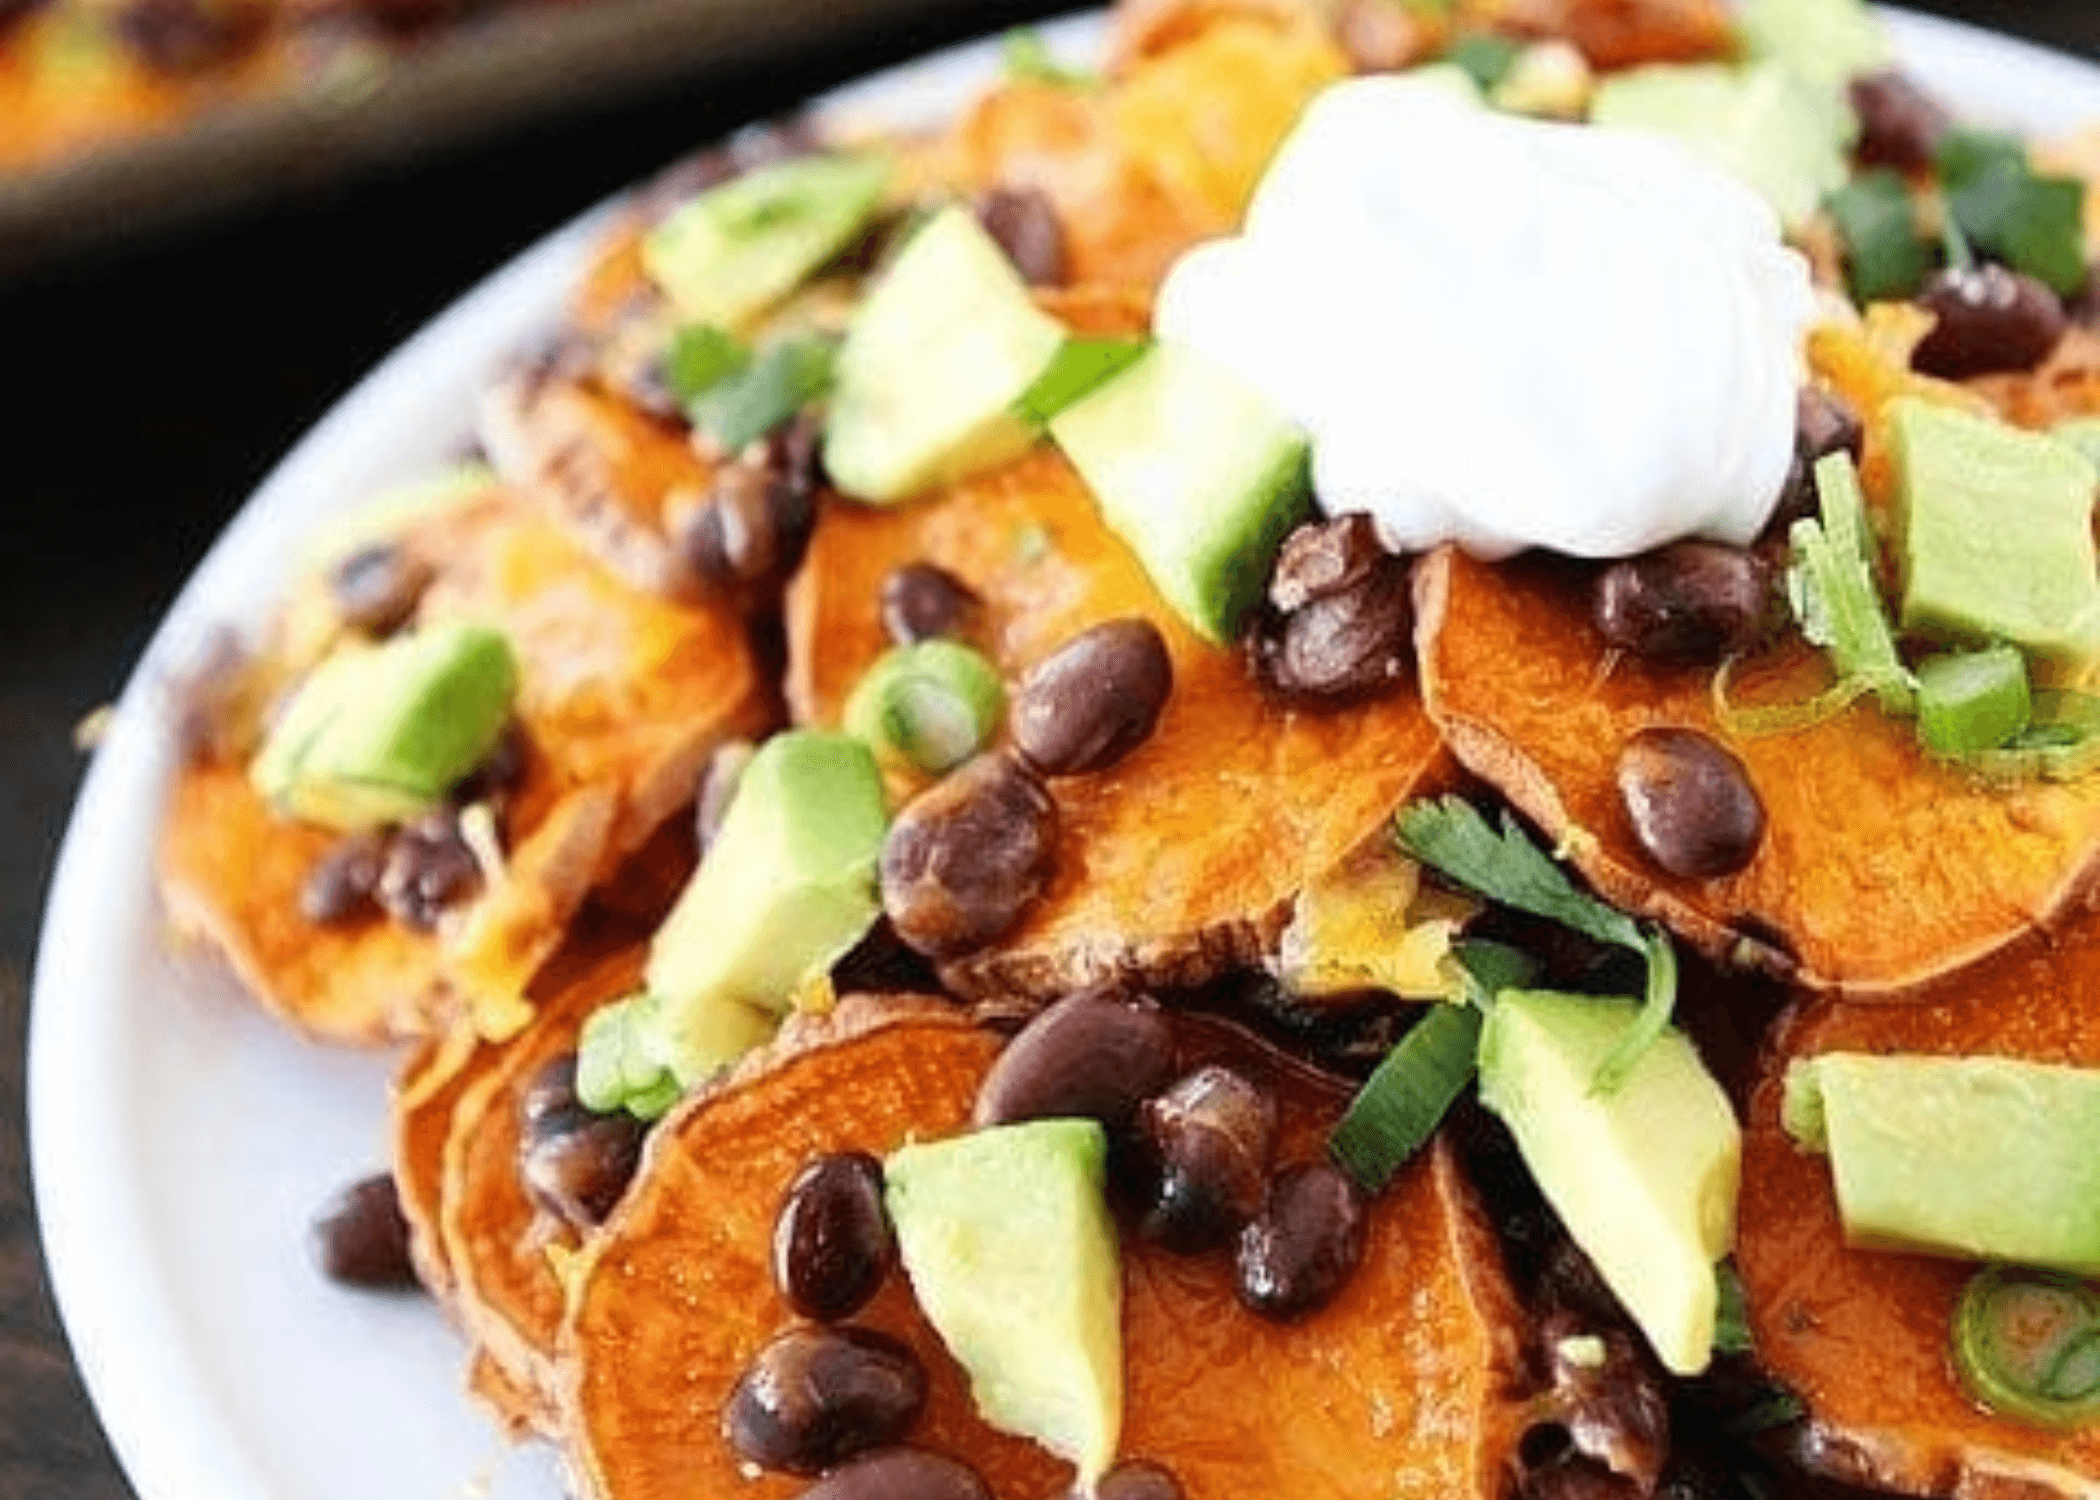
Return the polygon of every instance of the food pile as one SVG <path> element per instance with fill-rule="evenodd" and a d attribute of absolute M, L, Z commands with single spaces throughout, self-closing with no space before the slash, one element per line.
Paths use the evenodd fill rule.
<path fill-rule="evenodd" d="M 635 195 L 552 339 L 485 393 L 479 459 L 332 528 L 263 635 L 198 677 L 160 857 L 166 905 L 287 1022 L 329 1043 L 401 1044 L 390 1173 L 353 1189 L 321 1227 L 333 1275 L 428 1288 L 467 1338 L 471 1387 L 506 1430 L 557 1443 L 579 1496 L 983 1497 L 2089 1495 L 2099 1487 L 2100 1173 L 2100 927 L 2084 895 L 2100 852 L 2100 578 L 2092 543 L 2100 396 L 2081 156 L 1959 124 L 1893 66 L 1876 22 L 1846 0 L 1350 0 L 1127 0 L 1095 72 L 1012 38 L 1004 75 L 943 131 L 899 139 L 810 126 L 745 135 Z M 1732 476 L 1687 517 L 1686 473 Z"/>

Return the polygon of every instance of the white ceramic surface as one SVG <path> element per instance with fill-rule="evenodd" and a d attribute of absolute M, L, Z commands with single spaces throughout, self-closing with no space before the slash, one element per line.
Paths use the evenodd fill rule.
<path fill-rule="evenodd" d="M 311 1211 L 339 1186 L 383 1163 L 386 1058 L 307 1047 L 262 1017 L 214 964 L 169 951 L 149 881 L 149 855 L 171 766 L 171 677 L 200 655 L 217 627 L 262 617 L 302 537 L 318 519 L 438 464 L 467 437 L 473 393 L 502 358 L 550 328 L 608 210 L 598 209 L 498 271 L 384 363 L 300 443 L 260 489 L 188 583 L 135 673 L 76 805 L 43 926 L 32 1012 L 30 1105 L 37 1206 L 62 1314 L 103 1421 L 141 1500 L 445 1500 L 558 1500 L 563 1493 L 552 1457 L 538 1446 L 507 1452 L 462 1392 L 463 1350 L 426 1301 L 345 1293 L 313 1272 L 304 1237 Z M 1914 74 L 1969 113 L 2049 132 L 2100 116 L 2100 68 L 1943 22 L 1898 13 L 1890 19 Z M 997 65 L 985 43 L 844 90 L 826 107 L 854 118 L 905 123 L 939 118 Z M 1083 18 L 1051 29 L 1060 50 L 1084 50 L 1099 33 Z"/>

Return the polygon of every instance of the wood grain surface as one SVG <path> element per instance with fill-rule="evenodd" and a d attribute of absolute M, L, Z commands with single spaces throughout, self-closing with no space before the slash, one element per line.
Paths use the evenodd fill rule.
<path fill-rule="evenodd" d="M 0 383 L 7 385 L 7 517 L 0 525 L 0 1500 L 122 1500 L 132 1494 L 102 1440 L 53 1313 L 37 1245 L 26 1158 L 23 1071 L 28 981 L 43 890 L 82 765 L 69 740 L 76 720 L 115 693 L 155 620 L 213 535 L 295 437 L 376 360 L 476 278 L 588 203 L 738 123 L 786 108 L 807 92 L 948 42 L 1062 8 L 1052 0 L 949 4 L 926 20 L 836 39 L 769 70 L 685 77 L 651 97 L 552 129 L 533 129 L 326 191 L 307 189 L 214 225 L 107 249 L 0 288 Z M 1927 6 L 2100 58 L 2100 8 L 2085 0 L 1973 0 Z"/>

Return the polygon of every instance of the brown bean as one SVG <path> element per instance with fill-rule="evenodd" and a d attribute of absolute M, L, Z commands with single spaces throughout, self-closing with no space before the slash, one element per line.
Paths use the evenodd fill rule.
<path fill-rule="evenodd" d="M 1129 1460 L 1118 1464 L 1100 1479 L 1089 1497 L 1077 1488 L 1064 1493 L 1060 1500 L 1183 1500 L 1184 1492 L 1175 1477 L 1165 1468 L 1144 1460 Z"/>
<path fill-rule="evenodd" d="M 1044 191 L 1031 187 L 995 187 L 978 198 L 975 212 L 989 235 L 1002 247 L 1025 281 L 1032 285 L 1061 286 L 1068 278 L 1068 260 L 1064 232 L 1055 206 Z"/>
<path fill-rule="evenodd" d="M 1658 1372 L 1633 1334 L 1611 1323 L 1602 1324 L 1565 1312 L 1546 1315 L 1538 1324 L 1538 1341 L 1545 1352 L 1550 1394 L 1539 1406 L 1564 1430 L 1574 1449 L 1637 1484 L 1643 1494 L 1653 1493 L 1671 1451 L 1669 1408 Z M 1589 1360 L 1573 1358 L 1574 1341 L 1587 1341 L 1601 1357 Z"/>
<path fill-rule="evenodd" d="M 815 523 L 815 488 L 794 473 L 794 453 L 779 444 L 769 443 L 758 458 L 739 458 L 720 467 L 705 501 L 677 521 L 671 541 L 684 563 L 700 582 L 725 594 L 748 614 L 769 608 L 800 561 Z"/>
<path fill-rule="evenodd" d="M 896 1245 L 883 1200 L 883 1173 L 879 1161 L 864 1152 L 845 1152 L 823 1156 L 808 1164 L 791 1183 L 775 1222 L 771 1254 L 775 1280 L 789 1304 L 800 1314 L 820 1322 L 838 1322 L 854 1313 L 876 1293 L 896 1258 Z"/>
<path fill-rule="evenodd" d="M 520 1180 L 535 1204 L 582 1232 L 603 1223 L 623 1195 L 638 1166 L 648 1126 L 622 1109 L 601 1115 L 581 1106 L 544 1115 L 520 1140 Z"/>
<path fill-rule="evenodd" d="M 1083 631 L 1027 671 L 1015 692 L 1009 721 L 1016 746 L 1036 768 L 1051 776 L 1097 772 L 1116 764 L 1150 736 L 1172 690 L 1173 668 L 1163 636 L 1150 620 L 1136 617 L 1106 622 Z"/>
<path fill-rule="evenodd" d="M 2000 265 L 1987 263 L 1964 269 L 1950 269 L 1934 275 L 1915 300 L 1937 316 L 1936 324 L 1912 352 L 1913 369 L 1951 380 L 1987 374 L 2030 370 L 2049 357 L 2069 324 L 2061 301 L 2048 285 Z"/>
<path fill-rule="evenodd" d="M 1058 823 L 1056 806 L 1036 774 L 1015 756 L 994 752 L 981 755 L 925 790 L 903 809 L 887 833 L 879 860 L 882 904 L 899 936 L 914 949 L 938 960 L 976 951 L 1007 931 L 1050 880 L 1055 864 Z"/>
<path fill-rule="evenodd" d="M 1379 539 L 1375 522 L 1366 512 L 1352 512 L 1326 521 L 1303 523 L 1286 536 L 1271 575 L 1268 591 L 1269 602 L 1278 610 L 1288 614 L 1316 600 L 1337 595 L 1368 580 L 1380 562 L 1389 555 Z"/>
<path fill-rule="evenodd" d="M 448 793 L 448 800 L 463 807 L 479 801 L 500 807 L 523 780 L 531 758 L 530 743 L 522 724 L 514 718 L 506 723 L 495 743 L 479 764 L 467 773 Z"/>
<path fill-rule="evenodd" d="M 316 1253 L 322 1272 L 334 1281 L 371 1289 L 406 1289 L 418 1286 L 410 1250 L 410 1232 L 392 1176 L 380 1173 L 353 1183 L 328 1204 L 316 1218 L 313 1228 Z"/>
<path fill-rule="evenodd" d="M 1326 1305 L 1345 1285 L 1361 1262 L 1365 1247 L 1365 1203 L 1357 1187 L 1337 1168 L 1323 1161 L 1287 1168 L 1272 1181 L 1262 1213 L 1242 1229 L 1237 1248 L 1237 1293 L 1243 1306 L 1272 1322 L 1296 1322 Z"/>
<path fill-rule="evenodd" d="M 916 1448 L 900 1447 L 867 1454 L 833 1470 L 804 1492 L 799 1500 L 992 1500 L 990 1490 L 973 1470 L 956 1460 Z"/>
<path fill-rule="evenodd" d="M 1185 1077 L 1143 1106 L 1143 1133 L 1158 1175 L 1139 1224 L 1139 1234 L 1179 1253 L 1192 1253 L 1222 1242 L 1260 1212 L 1264 1201 L 1277 1114 L 1273 1098 L 1245 1076 L 1223 1066 L 1207 1066 Z"/>
<path fill-rule="evenodd" d="M 1893 69 L 1853 78 L 1847 91 L 1861 128 L 1853 152 L 1861 166 L 1886 166 L 1905 173 L 1921 173 L 1931 169 L 1940 140 L 1952 123 L 1950 112 L 1905 75 Z"/>
<path fill-rule="evenodd" d="M 1041 1011 L 1010 1040 L 982 1081 L 972 1119 L 981 1127 L 1045 1118 L 1080 1117 L 1096 1119 L 1113 1132 L 1130 1122 L 1142 1101 L 1165 1085 L 1174 1073 L 1173 1031 L 1155 1005 L 1125 1000 L 1102 989 L 1087 989 L 1067 996 Z"/>
<path fill-rule="evenodd" d="M 1745 868 L 1758 850 L 1764 828 L 1764 810 L 1744 767 L 1733 754 L 1702 733 L 1686 728 L 1650 727 L 1630 736 L 1620 754 L 1615 778 L 1638 842 L 1653 861 L 1671 873 L 1690 878 L 1716 878 Z"/>
<path fill-rule="evenodd" d="M 880 604 L 882 622 L 893 643 L 908 644 L 931 638 L 968 639 L 982 608 L 981 600 L 960 578 L 931 562 L 917 561 L 896 567 L 883 581 Z"/>
<path fill-rule="evenodd" d="M 1785 531 L 1794 520 L 1817 516 L 1821 504 L 1812 473 L 1821 458 L 1843 449 L 1858 463 L 1863 451 L 1864 427 L 1856 411 L 1841 396 L 1816 385 L 1805 385 L 1798 394 L 1795 445 L 1789 471 L 1765 532 L 1783 541 Z"/>
<path fill-rule="evenodd" d="M 924 1407 L 927 1391 L 926 1371 L 908 1346 L 886 1333 L 850 1327 L 833 1329 L 796 1328 L 761 1349 L 733 1389 L 722 1417 L 724 1435 L 739 1455 L 762 1468 L 805 1474 L 818 1474 L 855 1455 L 896 1441 L 908 1430 Z"/>
<path fill-rule="evenodd" d="M 317 925 L 343 924 L 377 911 L 376 895 L 387 852 L 387 840 L 375 831 L 348 835 L 336 843 L 313 865 L 300 891 L 300 914 Z"/>
<path fill-rule="evenodd" d="M 1612 646 L 1649 660 L 1712 663 L 1751 648 L 1764 633 L 1770 612 L 1771 574 L 1766 564 L 1752 551 L 1705 541 L 1681 541 L 1607 566 L 1596 575 L 1592 596 L 1592 617 L 1599 631 Z"/>
<path fill-rule="evenodd" d="M 710 755 L 702 774 L 695 800 L 695 827 L 699 851 L 704 855 L 717 837 L 744 770 L 757 752 L 752 741 L 739 738 L 719 744 Z"/>
<path fill-rule="evenodd" d="M 390 843 L 376 891 L 378 901 L 398 922 L 418 931 L 433 931 L 446 908 L 469 897 L 481 885 L 481 868 L 460 832 L 457 811 L 441 807 L 399 830 Z"/>
<path fill-rule="evenodd" d="M 409 622 L 434 576 L 431 564 L 397 543 L 381 542 L 354 551 L 331 568 L 327 579 L 331 600 L 343 624 L 368 636 L 385 638 Z"/>
<path fill-rule="evenodd" d="M 1314 707 L 1336 707 L 1365 700 L 1396 688 L 1408 680 L 1413 664 L 1411 585 L 1408 566 L 1402 558 L 1385 555 L 1358 582 L 1263 623 L 1251 644 L 1256 680 L 1280 698 Z"/>
<path fill-rule="evenodd" d="M 542 1133 L 554 1118 L 581 1108 L 575 1087 L 578 1061 L 576 1052 L 567 1052 L 547 1060 L 528 1080 L 518 1099 L 519 1121 L 523 1134 L 533 1136 Z"/>

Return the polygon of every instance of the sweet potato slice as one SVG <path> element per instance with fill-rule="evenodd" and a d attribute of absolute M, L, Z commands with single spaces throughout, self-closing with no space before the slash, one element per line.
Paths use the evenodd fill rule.
<path fill-rule="evenodd" d="M 1951 1260 L 1848 1249 L 1843 1243 L 1827 1158 L 1799 1151 L 1781 1127 L 1780 1112 L 1784 1067 L 1793 1058 L 1837 1050 L 2012 1056 L 2053 1063 L 2100 1067 L 2100 919 L 2088 910 L 2053 944 L 2026 938 L 1977 968 L 1934 987 L 1928 1000 L 1904 1007 L 1817 1002 L 1778 1034 L 1749 1113 L 1736 1251 L 1759 1355 L 1770 1371 L 1800 1395 L 1841 1459 L 1854 1459 L 1874 1483 L 1910 1493 L 1972 1496 L 2091 1495 L 2100 1490 L 2100 1430 L 2052 1433 L 1991 1416 L 1967 1399 L 1949 1368 L 1949 1329 L 1954 1302 L 1974 1266 Z"/>
<path fill-rule="evenodd" d="M 1447 549 L 1425 560 L 1417 572 L 1418 646 L 1427 707 L 1459 759 L 1538 823 L 1610 901 L 1660 918 L 1711 955 L 1757 958 L 1814 986 L 1889 997 L 1984 956 L 2027 930 L 2051 923 L 2078 889 L 2100 850 L 2100 779 L 1988 787 L 1925 758 L 1912 727 L 1864 703 L 1801 733 L 1735 741 L 1718 727 L 1709 695 L 1711 670 L 1614 661 L 1589 620 L 1586 569 L 1535 556 L 1490 567 Z M 1768 815 L 1762 846 L 1744 871 L 1704 882 L 1671 876 L 1649 862 L 1636 843 L 1614 783 L 1615 761 L 1627 736 L 1648 725 L 1689 725 L 1725 743 L 1743 760 Z M 1797 641 L 1771 648 L 1736 674 L 1732 691 L 1747 701 L 1801 702 L 1828 684 L 1819 655 Z"/>
<path fill-rule="evenodd" d="M 528 1084 L 548 1060 L 574 1050 L 583 1023 L 593 1011 L 640 988 L 646 941 L 638 935 L 612 951 L 597 950 L 538 1003 L 532 1025 L 502 1046 L 457 1097 L 443 1149 L 440 1225 L 444 1259 L 454 1273 L 454 1300 L 459 1320 L 515 1408 L 522 1408 L 537 1429 L 550 1431 L 550 1356 L 565 1301 L 554 1257 L 576 1250 L 580 1238 L 569 1226 L 537 1208 L 524 1186 L 518 1170 L 523 1130 L 518 1106 Z"/>
<path fill-rule="evenodd" d="M 1124 1247 L 1125 1452 L 1167 1465 L 1193 1500 L 1496 1496 L 1517 1428 L 1515 1310 L 1490 1233 L 1450 1154 L 1438 1146 L 1405 1170 L 1374 1207 L 1364 1265 L 1335 1302 L 1297 1328 L 1266 1324 L 1237 1306 L 1227 1256 L 1176 1258 L 1139 1243 Z M 850 1148 L 876 1152 L 965 1129 L 974 1093 L 999 1044 L 959 1014 L 917 1012 L 862 1022 L 844 1039 L 808 1047 L 683 1110 L 658 1129 L 636 1189 L 586 1256 L 566 1329 L 564 1393 L 572 1468 L 592 1500 L 664 1500 L 693 1495 L 791 1496 L 801 1486 L 782 1475 L 745 1480 L 719 1430 L 720 1406 L 746 1362 L 766 1340 L 794 1322 L 768 1270 L 772 1220 L 789 1179 L 811 1155 Z M 1051 1500 L 1070 1473 L 1032 1444 L 988 1429 L 974 1414 L 960 1374 L 916 1310 L 903 1277 L 897 1275 L 855 1321 L 890 1331 L 913 1345 L 930 1371 L 930 1404 L 911 1441 L 967 1460 L 1004 1500 Z M 1287 1159 L 1312 1155 L 1340 1107 L 1332 1092 L 1289 1074 L 1279 1078 Z"/>
<path fill-rule="evenodd" d="M 517 713 L 531 750 L 503 817 L 505 866 L 477 898 L 444 920 L 435 936 L 410 932 L 377 916 L 331 927 L 300 914 L 300 889 L 333 835 L 279 818 L 249 786 L 241 762 L 208 755 L 182 770 L 173 789 L 161 851 L 162 890 L 172 917 L 217 945 L 261 1002 L 319 1038 L 372 1041 L 427 1033 L 444 1018 L 447 987 L 465 1000 L 486 1034 L 515 1030 L 526 1017 L 519 998 L 588 892 L 613 874 L 690 795 L 700 766 L 713 744 L 771 721 L 771 703 L 755 669 L 740 621 L 720 607 L 677 604 L 639 594 L 590 560 L 560 529 L 491 496 L 424 522 L 408 540 L 439 570 L 420 607 L 425 617 L 465 617 L 494 623 L 509 635 L 522 667 Z"/>
<path fill-rule="evenodd" d="M 1101 521 L 1091 496 L 1064 460 L 1048 447 L 910 507 L 880 510 L 835 503 L 825 508 L 788 600 L 789 706 L 799 720 L 831 725 L 860 673 L 889 645 L 878 614 L 883 578 L 904 562 L 930 560 L 964 580 L 988 603 L 987 649 L 1010 678 L 1086 627 L 1116 617 L 1147 616 L 1161 628 L 1174 665 L 1174 689 L 1150 739 L 1108 772 L 1053 780 L 1061 827 L 1057 874 L 1042 900 L 994 947 L 948 966 L 943 980 L 967 994 L 1014 990 L 1043 997 L 1112 977 L 1166 986 L 1195 984 L 1264 956 L 1289 916 L 1294 895 L 1365 842 L 1441 763 L 1437 737 L 1411 687 L 1370 705 L 1329 713 L 1290 711 L 1256 689 L 1238 656 L 1197 638 L 1155 591 L 1134 556 Z"/>
<path fill-rule="evenodd" d="M 1608 70 L 1660 62 L 1693 62 L 1727 57 L 1736 44 L 1729 8 L 1718 0 L 1471 0 L 1461 8 L 1465 20 L 1531 36 L 1561 38 L 1572 42 L 1596 68 Z"/>

